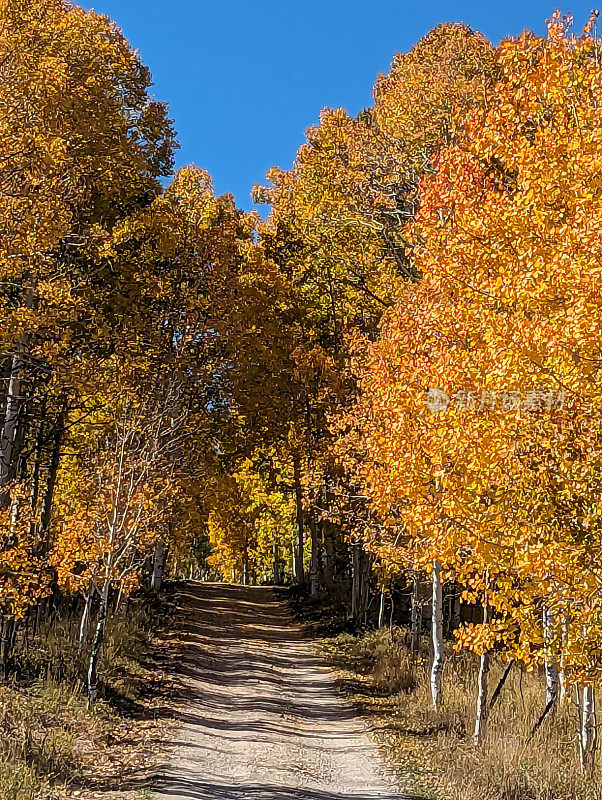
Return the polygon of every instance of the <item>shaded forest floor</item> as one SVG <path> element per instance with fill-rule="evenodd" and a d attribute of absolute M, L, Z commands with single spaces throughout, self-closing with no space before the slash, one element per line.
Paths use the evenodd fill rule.
<path fill-rule="evenodd" d="M 140 800 L 148 792 L 163 764 L 164 743 L 173 724 L 172 702 L 181 687 L 169 666 L 176 654 L 179 640 L 174 619 L 177 612 L 173 594 L 155 596 L 141 595 L 130 601 L 109 622 L 100 670 L 101 697 L 92 711 L 87 711 L 83 688 L 85 658 L 76 651 L 78 621 L 65 610 L 52 620 L 42 624 L 36 636 L 16 649 L 9 680 L 0 689 L 0 800 L 62 800 L 66 798 L 119 798 Z"/>
<path fill-rule="evenodd" d="M 547 719 L 530 742 L 529 733 L 545 707 L 545 683 L 542 675 L 513 667 L 490 717 L 488 734 L 482 747 L 476 749 L 471 742 L 476 698 L 477 659 L 469 654 L 453 652 L 453 642 L 448 642 L 443 684 L 445 707 L 441 714 L 435 714 L 430 705 L 428 637 L 424 639 L 421 653 L 417 659 L 410 657 L 405 630 L 398 628 L 378 630 L 358 630 L 335 609 L 323 610 L 309 601 L 292 595 L 292 604 L 298 618 L 304 622 L 308 634 L 319 642 L 329 662 L 336 670 L 341 690 L 355 705 L 367 721 L 376 739 L 405 786 L 426 797 L 450 800 L 600 800 L 602 796 L 602 771 L 599 762 L 593 780 L 585 780 L 580 775 L 577 745 L 577 713 L 570 700 L 554 719 Z M 506 664 L 494 657 L 490 677 L 492 692 L 503 674 Z"/>

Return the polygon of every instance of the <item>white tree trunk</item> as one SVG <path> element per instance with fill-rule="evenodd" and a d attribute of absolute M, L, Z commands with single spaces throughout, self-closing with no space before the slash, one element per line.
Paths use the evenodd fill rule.
<path fill-rule="evenodd" d="M 477 706 L 475 720 L 475 726 L 473 736 L 473 743 L 477 746 L 481 744 L 485 735 L 487 722 L 488 702 L 488 677 L 490 665 L 490 657 L 489 652 L 484 652 L 480 658 L 480 665 L 478 679 L 478 691 Z"/>
<path fill-rule="evenodd" d="M 473 736 L 473 743 L 476 747 L 481 744 L 484 738 L 486 731 L 488 707 L 488 678 L 490 666 L 490 655 L 487 650 L 480 656 L 480 665 L 477 684 L 478 690 L 477 703 Z M 485 594 L 483 605 L 483 624 L 489 623 L 489 608 L 487 594 Z"/>
<path fill-rule="evenodd" d="M 301 586 L 305 585 L 304 558 L 304 545 L 305 541 L 304 526 L 303 497 L 303 491 L 301 481 L 301 467 L 299 455 L 295 452 L 293 455 L 293 470 L 295 497 L 296 521 L 296 542 L 293 546 L 293 550 L 294 578 L 296 585 Z"/>
<path fill-rule="evenodd" d="M 78 642 L 78 652 L 82 652 L 87 636 L 88 626 L 93 593 L 93 583 L 91 582 L 88 592 L 86 595 L 84 607 L 80 624 Z"/>
<path fill-rule="evenodd" d="M 594 766 L 596 746 L 597 746 L 597 735 L 595 713 L 595 692 L 593 686 L 584 686 L 581 691 L 580 714 L 580 729 L 579 733 L 580 757 L 581 769 L 584 774 L 591 774 Z"/>
<path fill-rule="evenodd" d="M 89 659 L 87 679 L 88 708 L 92 707 L 96 701 L 98 694 L 98 663 L 103 642 L 108 611 L 108 603 L 110 591 L 110 579 L 107 577 L 101 592 L 97 623 L 90 653 Z"/>
<path fill-rule="evenodd" d="M 121 584 L 118 593 L 117 598 L 115 604 L 114 613 L 117 614 L 120 612 L 121 606 L 123 599 L 124 593 L 123 588 L 123 584 Z"/>
<path fill-rule="evenodd" d="M 385 604 L 385 591 L 383 587 L 381 587 L 380 594 L 380 598 L 378 620 L 378 629 L 382 628 L 384 624 Z"/>
<path fill-rule="evenodd" d="M 280 583 L 279 555 L 279 547 L 278 543 L 274 543 L 272 551 L 272 558 L 273 564 L 272 568 L 273 574 L 273 581 L 276 586 Z"/>
<path fill-rule="evenodd" d="M 11 506 L 10 523 L 10 536 L 11 540 L 13 539 L 15 532 L 16 527 L 19 520 L 19 498 L 15 498 L 12 502 Z"/>
<path fill-rule="evenodd" d="M 568 643 L 569 629 L 569 617 L 568 612 L 563 612 L 562 627 L 561 650 L 559 676 L 559 702 L 562 706 L 566 702 L 567 694 L 567 686 L 565 664 L 565 651 Z"/>
<path fill-rule="evenodd" d="M 581 690 L 581 694 L 579 706 L 579 756 L 581 763 L 581 771 L 585 774 L 589 775 L 593 771 L 597 742 L 596 710 L 595 699 L 595 692 L 593 686 L 584 686 Z"/>
<path fill-rule="evenodd" d="M 551 711 L 554 712 L 558 700 L 559 690 L 559 675 L 558 664 L 555 656 L 552 651 L 552 645 L 554 637 L 554 615 L 548 609 L 544 609 L 543 617 L 545 659 L 544 667 L 546 680 L 546 706 L 551 705 Z"/>
<path fill-rule="evenodd" d="M 432 703 L 434 710 L 438 711 L 442 702 L 442 677 L 444 662 L 443 623 L 443 603 L 441 577 L 441 565 L 439 561 L 434 561 L 432 577 L 432 633 L 433 659 L 430 679 Z"/>
<path fill-rule="evenodd" d="M 567 695 L 566 673 L 564 669 L 559 669 L 559 704 L 564 705 L 566 701 Z"/>

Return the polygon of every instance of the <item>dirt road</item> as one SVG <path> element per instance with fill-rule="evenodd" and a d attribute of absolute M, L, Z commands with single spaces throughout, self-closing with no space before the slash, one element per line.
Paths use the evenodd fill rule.
<path fill-rule="evenodd" d="M 181 714 L 182 724 L 172 755 L 171 765 L 155 790 L 159 800 L 334 800 L 405 797 L 386 774 L 377 749 L 350 704 L 342 698 L 334 683 L 333 675 L 290 616 L 286 606 L 270 589 L 212 584 L 192 584 L 182 599 L 188 619 L 182 668 L 190 698 Z"/>

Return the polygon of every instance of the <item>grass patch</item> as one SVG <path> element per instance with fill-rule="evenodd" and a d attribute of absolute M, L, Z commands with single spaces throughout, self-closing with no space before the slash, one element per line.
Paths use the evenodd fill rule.
<path fill-rule="evenodd" d="M 425 797 L 449 800 L 600 800 L 602 796 L 602 771 L 599 764 L 592 780 L 585 780 L 580 774 L 576 742 L 577 722 L 575 710 L 570 702 L 553 719 L 547 720 L 532 741 L 528 742 L 529 732 L 545 706 L 545 686 L 542 675 L 524 672 L 517 666 L 513 668 L 490 718 L 487 736 L 482 748 L 473 747 L 471 740 L 476 694 L 477 659 L 468 653 L 449 653 L 443 680 L 445 707 L 439 715 L 430 707 L 429 660 L 426 646 L 416 660 L 412 659 L 401 637 L 391 636 L 389 631 L 369 631 L 356 634 L 342 634 L 323 640 L 324 649 L 340 677 L 342 686 L 369 720 L 388 758 L 409 791 Z M 501 660 L 494 660 L 491 672 L 491 691 L 495 687 L 505 667 Z"/>
<path fill-rule="evenodd" d="M 89 712 L 83 688 L 87 657 L 77 646 L 78 619 L 66 610 L 52 621 L 43 623 L 35 637 L 22 635 L 13 655 L 13 675 L 8 685 L 0 686 L 0 800 L 52 800 L 72 796 L 80 798 L 102 791 L 131 791 L 133 797 L 141 797 L 156 771 L 161 759 L 161 741 L 166 727 L 158 719 L 157 701 L 166 693 L 153 691 L 166 682 L 158 660 L 161 634 L 174 610 L 166 595 L 159 598 L 140 595 L 109 621 L 99 672 L 102 685 L 102 699 Z"/>

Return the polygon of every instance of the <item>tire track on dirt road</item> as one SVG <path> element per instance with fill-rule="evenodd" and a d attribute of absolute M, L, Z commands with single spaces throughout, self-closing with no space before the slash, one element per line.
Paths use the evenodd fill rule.
<path fill-rule="evenodd" d="M 338 692 L 332 672 L 292 618 L 286 606 L 270 588 L 190 583 L 180 599 L 187 617 L 182 652 L 186 653 L 179 668 L 191 698 L 178 714 L 181 724 L 171 757 L 171 764 L 157 784 L 157 800 L 360 800 L 407 798 L 384 767 L 378 748 L 350 703 Z"/>

